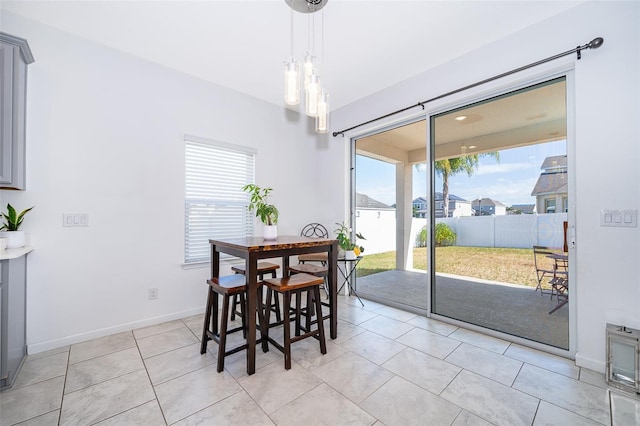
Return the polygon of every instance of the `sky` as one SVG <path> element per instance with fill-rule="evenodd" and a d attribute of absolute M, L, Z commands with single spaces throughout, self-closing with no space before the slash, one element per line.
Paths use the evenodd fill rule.
<path fill-rule="evenodd" d="M 530 195 L 541 172 L 541 165 L 547 156 L 566 155 L 566 141 L 558 141 L 499 151 L 500 159 L 498 163 L 493 157 L 480 157 L 479 167 L 471 177 L 464 173 L 450 177 L 449 182 L 450 193 L 469 201 L 480 198 L 490 198 L 509 206 L 516 204 L 534 204 L 536 199 Z M 356 159 L 356 191 L 389 205 L 395 204 L 395 166 L 391 164 L 358 155 Z M 427 194 L 426 183 L 426 167 L 414 168 L 413 191 L 413 199 Z M 436 192 L 442 192 L 442 179 L 436 175 L 435 188 Z"/>

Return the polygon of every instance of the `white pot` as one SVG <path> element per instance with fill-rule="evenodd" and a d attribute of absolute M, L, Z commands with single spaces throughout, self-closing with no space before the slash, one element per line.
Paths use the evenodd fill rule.
<path fill-rule="evenodd" d="M 273 240 L 277 239 L 277 225 L 264 225 L 263 228 L 263 238 L 266 240 Z"/>
<path fill-rule="evenodd" d="M 16 248 L 22 248 L 25 244 L 25 235 L 24 231 L 19 230 L 17 231 L 6 231 L 0 232 L 0 237 L 5 237 L 8 239 L 7 244 L 7 249 Z"/>
<path fill-rule="evenodd" d="M 354 251 L 352 250 L 349 250 L 345 251 L 345 259 L 348 260 L 355 260 L 357 257 Z"/>

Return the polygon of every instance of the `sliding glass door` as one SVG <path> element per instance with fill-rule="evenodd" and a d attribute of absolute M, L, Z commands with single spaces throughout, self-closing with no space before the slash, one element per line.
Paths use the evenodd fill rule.
<path fill-rule="evenodd" d="M 566 236 L 570 195 L 568 181 L 566 81 L 563 77 L 432 116 L 430 122 L 433 158 L 431 164 L 432 179 L 430 220 L 432 268 L 431 275 L 431 313 L 567 350 L 569 346 L 568 270 Z M 534 245 L 546 248 L 545 254 L 534 255 Z"/>

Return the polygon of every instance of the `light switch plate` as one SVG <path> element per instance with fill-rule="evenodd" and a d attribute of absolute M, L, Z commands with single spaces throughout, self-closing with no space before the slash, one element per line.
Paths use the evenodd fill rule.
<path fill-rule="evenodd" d="M 63 227 L 88 227 L 89 225 L 88 218 L 88 214 L 69 214 L 65 213 L 63 216 Z"/>
<path fill-rule="evenodd" d="M 600 227 L 637 227 L 638 209 L 626 209 L 624 210 L 600 210 Z"/>

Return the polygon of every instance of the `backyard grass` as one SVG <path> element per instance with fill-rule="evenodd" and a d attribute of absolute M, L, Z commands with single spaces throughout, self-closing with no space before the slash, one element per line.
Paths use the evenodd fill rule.
<path fill-rule="evenodd" d="M 532 249 L 470 247 L 448 246 L 436 248 L 436 272 L 448 273 L 462 276 L 536 287 L 537 282 Z M 395 269 L 395 251 L 377 254 L 365 255 L 358 265 L 357 276 L 363 276 L 385 271 Z M 426 248 L 415 248 L 413 253 L 414 257 L 414 268 L 426 270 Z"/>

